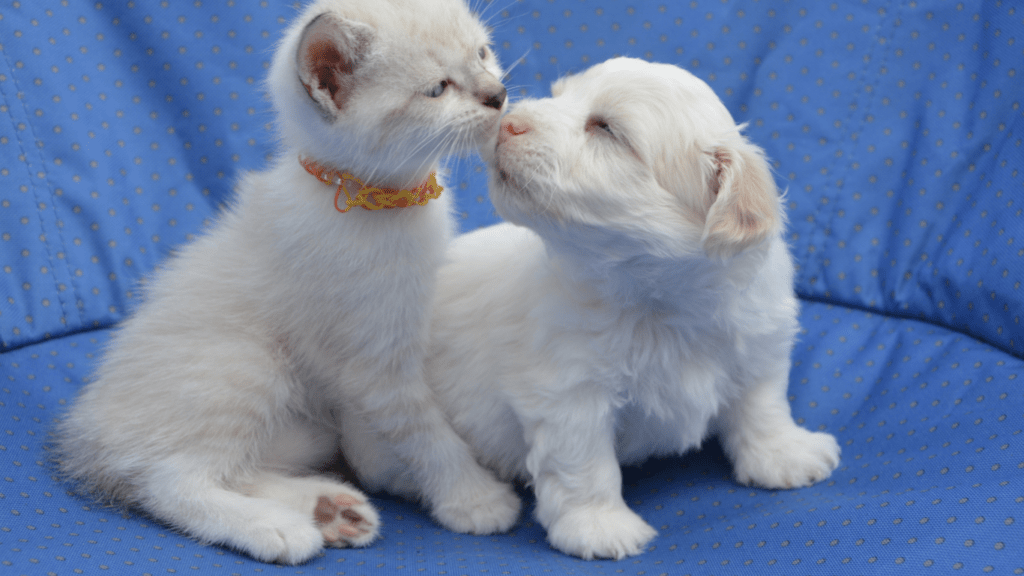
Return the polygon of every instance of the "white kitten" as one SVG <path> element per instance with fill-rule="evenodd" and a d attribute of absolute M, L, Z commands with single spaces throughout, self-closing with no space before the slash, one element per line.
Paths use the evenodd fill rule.
<path fill-rule="evenodd" d="M 63 471 L 89 489 L 141 509 L 197 538 L 236 547 L 261 560 L 298 563 L 317 553 L 325 545 L 365 545 L 378 536 L 378 515 L 359 491 L 332 478 L 303 475 L 337 451 L 337 425 L 354 435 L 383 438 L 385 450 L 409 464 L 404 483 L 425 499 L 440 523 L 455 530 L 482 533 L 506 530 L 518 516 L 519 503 L 511 488 L 477 465 L 464 442 L 454 433 L 422 379 L 428 304 L 433 295 L 435 273 L 453 230 L 449 193 L 412 207 L 372 211 L 357 207 L 339 214 L 346 194 L 356 196 L 356 185 L 326 185 L 300 164 L 299 157 L 350 174 L 378 187 L 409 188 L 427 180 L 442 155 L 493 142 L 506 93 L 484 29 L 460 0 L 364 1 L 319 0 L 307 9 L 291 27 L 278 48 L 267 84 L 278 114 L 284 150 L 271 169 L 242 178 L 235 203 L 208 234 L 182 249 L 151 281 L 144 304 L 118 330 L 97 373 L 60 426 L 56 448 Z M 380 485 L 373 473 L 374 454 L 347 454 L 369 485 Z"/>
<path fill-rule="evenodd" d="M 537 497 L 536 515 L 555 549 L 587 558 L 638 554 L 657 533 L 622 501 L 620 465 L 658 455 L 679 454 L 698 446 L 708 434 L 718 432 L 740 482 L 775 488 L 805 486 L 829 476 L 838 463 L 840 448 L 831 435 L 803 430 L 792 421 L 786 394 L 798 304 L 792 289 L 793 265 L 782 237 L 783 219 L 779 195 L 762 152 L 745 140 L 726 109 L 706 84 L 680 68 L 617 58 L 555 83 L 551 99 L 521 101 L 504 120 L 493 159 L 492 198 L 501 216 L 524 227 L 502 224 L 456 238 L 438 277 L 427 377 L 458 431 L 500 476 L 530 479 Z"/>

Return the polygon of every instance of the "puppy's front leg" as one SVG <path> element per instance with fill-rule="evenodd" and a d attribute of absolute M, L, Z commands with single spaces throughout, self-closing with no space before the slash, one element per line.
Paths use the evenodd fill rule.
<path fill-rule="evenodd" d="M 481 467 L 472 456 L 470 448 L 452 428 L 414 364 L 398 365 L 399 370 L 382 370 L 383 376 L 374 379 L 373 392 L 364 394 L 359 400 L 361 410 L 360 419 L 365 421 L 389 443 L 394 452 L 409 468 L 416 489 L 430 505 L 435 519 L 445 527 L 454 531 L 476 534 L 488 534 L 507 531 L 519 517 L 520 501 L 509 485 L 498 481 L 491 472 Z M 349 457 L 361 475 L 395 470 L 390 466 L 362 465 L 386 454 L 360 454 Z M 371 485 L 391 488 L 397 478 L 387 479 L 370 477 L 363 480 Z"/>
<path fill-rule="evenodd" d="M 526 464 L 533 479 L 537 502 L 536 517 L 548 532 L 549 543 L 558 550 L 587 559 L 601 557 L 618 559 L 641 553 L 645 545 L 656 535 L 656 531 L 626 505 L 621 494 L 621 472 L 614 448 L 614 412 L 607 391 L 594 389 L 576 392 L 553 404 L 549 398 L 538 399 L 534 407 L 543 405 L 543 417 L 524 423 L 527 443 L 530 447 Z"/>
<path fill-rule="evenodd" d="M 753 484 L 768 488 L 794 488 L 808 486 L 828 477 L 839 464 L 840 448 L 832 434 L 812 432 L 798 426 L 793 420 L 786 396 L 788 381 L 788 362 L 783 369 L 748 388 L 740 398 L 729 406 L 720 417 L 719 424 L 720 436 L 725 450 L 733 462 L 736 480 L 743 484 Z"/>

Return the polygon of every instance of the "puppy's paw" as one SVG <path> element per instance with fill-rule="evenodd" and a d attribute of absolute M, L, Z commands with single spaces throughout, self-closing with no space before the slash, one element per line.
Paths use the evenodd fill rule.
<path fill-rule="evenodd" d="M 521 505 L 519 498 L 508 484 L 499 482 L 488 474 L 482 474 L 471 482 L 463 482 L 458 489 L 451 490 L 445 500 L 435 504 L 432 512 L 439 523 L 452 531 L 480 535 L 491 534 L 508 531 L 518 519 Z"/>
<path fill-rule="evenodd" d="M 736 455 L 734 469 L 736 480 L 742 484 L 752 484 L 767 488 L 779 488 L 788 489 L 809 486 L 828 477 L 839 464 L 841 449 L 833 436 L 826 433 L 809 431 L 794 425 L 789 429 L 767 438 L 759 438 L 742 446 Z"/>
<path fill-rule="evenodd" d="M 314 518 L 322 536 L 323 543 L 329 546 L 340 547 L 361 547 L 367 545 L 378 537 L 380 524 L 378 516 L 374 508 L 362 498 L 352 494 L 342 492 L 334 495 L 323 495 L 318 498 L 314 511 Z"/>
<path fill-rule="evenodd" d="M 656 536 L 657 532 L 638 515 L 623 504 L 610 507 L 583 507 L 567 511 L 559 517 L 548 528 L 548 540 L 553 547 L 565 553 L 589 560 L 596 558 L 607 558 L 618 559 L 639 554 L 644 551 L 646 544 Z"/>

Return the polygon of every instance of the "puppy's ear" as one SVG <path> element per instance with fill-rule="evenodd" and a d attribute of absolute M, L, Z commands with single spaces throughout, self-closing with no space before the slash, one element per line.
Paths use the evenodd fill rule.
<path fill-rule="evenodd" d="M 303 31 L 296 56 L 299 79 L 312 100 L 317 104 L 325 118 L 332 119 L 344 108 L 355 86 L 354 73 L 368 52 L 375 36 L 373 28 L 361 23 L 345 19 L 329 13 L 325 13 L 318 16 L 307 25 Z"/>
<path fill-rule="evenodd" d="M 778 192 L 767 162 L 759 148 L 744 141 L 739 141 L 734 145 L 717 147 L 707 152 L 710 157 L 711 176 L 707 179 L 710 205 L 706 218 L 701 242 L 706 254 L 712 258 L 727 259 L 777 233 L 782 222 L 779 206 Z"/>

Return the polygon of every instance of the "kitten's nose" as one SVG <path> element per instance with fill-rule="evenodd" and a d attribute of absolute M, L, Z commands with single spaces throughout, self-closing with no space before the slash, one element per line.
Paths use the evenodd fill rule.
<path fill-rule="evenodd" d="M 500 110 L 506 100 L 507 92 L 504 86 L 500 86 L 500 90 L 493 92 L 485 92 L 479 95 L 482 103 L 485 106 Z"/>
<path fill-rule="evenodd" d="M 498 138 L 498 144 L 503 143 L 515 136 L 519 136 L 530 131 L 530 126 L 524 121 L 518 118 L 506 117 L 501 123 Z"/>

